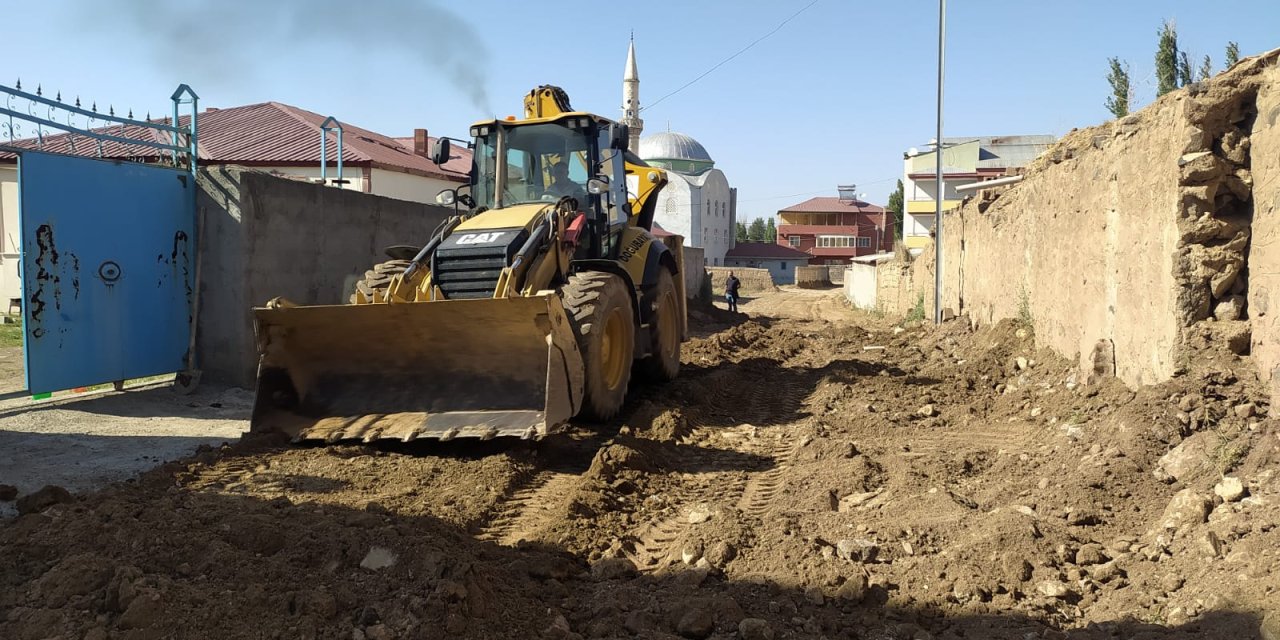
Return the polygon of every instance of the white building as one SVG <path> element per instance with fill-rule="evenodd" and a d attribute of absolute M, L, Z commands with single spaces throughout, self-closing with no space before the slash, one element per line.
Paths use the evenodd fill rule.
<path fill-rule="evenodd" d="M 736 190 L 730 186 L 724 173 L 714 167 L 714 161 L 701 143 L 686 135 L 668 131 L 640 138 L 644 120 L 640 120 L 639 80 L 633 39 L 629 46 L 623 85 L 622 122 L 628 125 L 632 150 L 648 164 L 667 170 L 669 181 L 659 195 L 654 219 L 664 230 L 684 237 L 686 246 L 703 248 L 706 266 L 722 266 L 727 252 L 735 246 Z"/>
<path fill-rule="evenodd" d="M 943 139 L 943 164 L 944 192 L 942 202 L 943 211 L 948 211 L 959 205 L 962 198 L 956 187 L 1009 175 L 1027 165 L 1056 142 L 1053 135 L 1019 135 L 1015 136 L 991 136 Z M 932 236 L 937 205 L 936 156 L 932 150 L 919 151 L 913 148 L 904 154 L 904 216 L 902 221 L 901 238 L 905 246 L 914 254 L 918 254 L 929 243 Z"/>
<path fill-rule="evenodd" d="M 664 229 L 684 237 L 688 245 L 704 248 L 706 264 L 710 266 L 722 266 L 727 252 L 735 246 L 736 189 L 731 188 L 723 172 L 714 168 L 714 162 L 702 145 L 689 136 L 672 132 L 664 132 L 641 139 L 639 154 L 648 164 L 668 170 L 669 182 L 660 192 L 654 218 Z"/>

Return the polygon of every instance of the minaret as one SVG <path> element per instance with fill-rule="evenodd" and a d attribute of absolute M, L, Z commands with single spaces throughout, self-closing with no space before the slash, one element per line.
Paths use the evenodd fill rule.
<path fill-rule="evenodd" d="M 639 79 L 635 56 L 634 41 L 634 35 L 632 34 L 623 81 L 623 117 L 621 122 L 629 126 L 629 146 L 632 153 L 639 153 L 639 142 L 643 126 L 643 121 L 639 116 L 640 109 L 639 94 Z"/>

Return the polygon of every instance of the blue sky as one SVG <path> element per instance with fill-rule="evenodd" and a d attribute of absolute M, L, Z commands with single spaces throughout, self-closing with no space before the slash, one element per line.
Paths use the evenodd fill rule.
<path fill-rule="evenodd" d="M 0 65 L 0 83 L 24 82 L 141 113 L 163 113 L 174 86 L 185 81 L 199 92 L 203 106 L 227 107 L 271 100 L 292 104 L 390 135 L 408 135 L 415 126 L 462 138 L 475 119 L 519 113 L 522 95 L 539 84 L 558 84 L 568 91 L 575 107 L 617 118 L 628 34 L 636 32 L 642 104 L 651 104 L 777 26 L 811 0 L 656 2 L 637 14 L 634 3 L 366 0 L 228 0 L 84 2 L 49 0 L 6 7 L 8 54 Z M 835 184 L 856 183 L 872 202 L 883 204 L 901 172 L 901 153 L 934 136 L 937 6 L 936 0 L 881 1 L 819 0 L 779 31 L 693 85 L 642 113 L 649 133 L 669 128 L 700 139 L 739 191 L 739 219 L 755 218 L 815 195 L 835 195 Z M 1220 70 L 1226 42 L 1236 40 L 1245 56 L 1280 47 L 1280 3 L 1273 0 L 1075 0 L 951 0 L 948 7 L 947 77 L 944 136 L 1061 133 L 1106 121 L 1107 57 L 1118 56 L 1130 63 L 1139 106 L 1153 99 L 1156 31 L 1166 17 L 1176 21 L 1181 45 L 1196 62 L 1207 53 Z"/>

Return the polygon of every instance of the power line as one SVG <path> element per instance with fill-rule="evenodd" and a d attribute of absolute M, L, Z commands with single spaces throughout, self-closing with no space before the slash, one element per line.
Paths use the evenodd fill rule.
<path fill-rule="evenodd" d="M 715 65 L 689 82 L 646 106 L 642 106 L 640 111 L 644 111 L 660 103 L 664 100 L 686 89 L 711 73 L 753 47 L 760 42 L 782 29 L 785 25 L 818 2 L 820 0 L 812 0 L 811 2 L 781 22 L 772 30 L 752 42 L 745 47 Z"/>
<path fill-rule="evenodd" d="M 811 195 L 830 192 L 830 188 L 807 192 L 773 196 L 748 199 L 737 201 L 743 203 L 755 202 Z M 861 187 L 889 182 L 901 178 L 896 177 L 885 178 L 858 184 L 860 191 Z"/>

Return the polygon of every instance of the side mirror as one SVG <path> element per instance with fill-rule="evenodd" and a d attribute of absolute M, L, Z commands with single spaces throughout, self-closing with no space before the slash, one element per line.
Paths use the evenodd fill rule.
<path fill-rule="evenodd" d="M 609 189 L 609 179 L 605 176 L 601 175 L 590 179 L 587 184 L 587 191 L 593 195 L 599 195 L 607 193 Z"/>
<path fill-rule="evenodd" d="M 629 129 L 628 125 L 621 123 L 614 123 L 610 125 L 609 134 L 611 148 L 616 150 L 625 151 L 628 149 L 629 141 Z"/>
<path fill-rule="evenodd" d="M 438 193 L 435 199 L 436 203 L 445 206 L 452 206 L 457 200 L 457 195 L 455 190 L 449 189 L 445 189 Z"/>
<path fill-rule="evenodd" d="M 438 166 L 446 163 L 451 158 L 451 148 L 449 140 L 445 138 L 437 138 L 432 147 L 431 158 L 432 162 Z"/>

